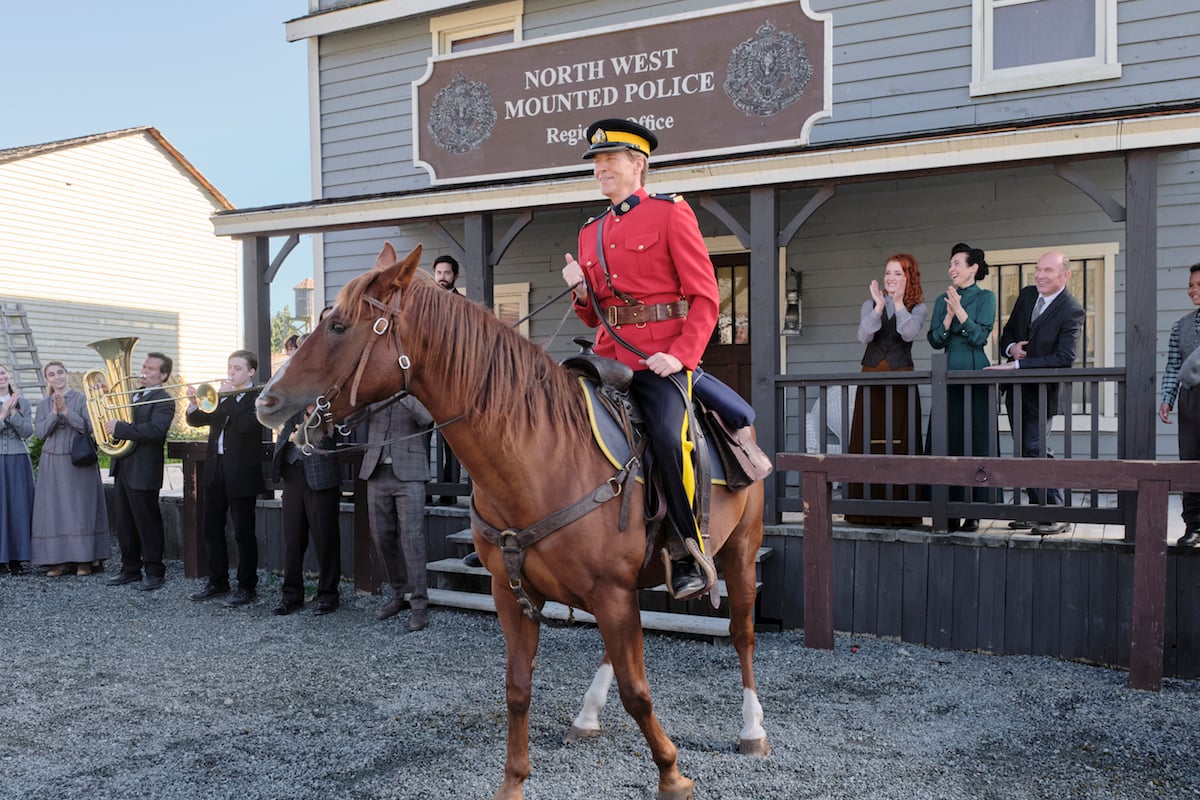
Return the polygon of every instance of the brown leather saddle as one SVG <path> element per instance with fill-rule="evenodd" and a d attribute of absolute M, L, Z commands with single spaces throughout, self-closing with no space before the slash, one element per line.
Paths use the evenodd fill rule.
<path fill-rule="evenodd" d="M 748 424 L 741 424 L 753 419 L 753 411 L 734 391 L 705 373 L 693 386 L 695 417 L 703 428 L 703 444 L 707 447 L 710 465 L 707 486 L 717 484 L 736 491 L 769 475 L 772 469 L 769 458 L 755 443 Z M 576 338 L 584 351 L 564 360 L 562 365 L 577 375 L 586 400 L 593 437 L 605 457 L 617 468 L 627 464 L 633 453 L 647 450 L 644 441 L 646 435 L 640 413 L 629 391 L 634 371 L 621 362 L 596 355 L 590 348 L 590 340 Z M 638 479 L 646 486 L 646 471 L 644 467 Z M 648 519 L 657 515 L 648 508 Z"/>

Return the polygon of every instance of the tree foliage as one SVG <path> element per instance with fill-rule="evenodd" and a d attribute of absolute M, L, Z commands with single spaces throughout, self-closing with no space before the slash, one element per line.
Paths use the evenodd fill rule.
<path fill-rule="evenodd" d="M 292 333 L 291 326 L 291 322 L 292 316 L 289 305 L 285 305 L 282 309 L 273 316 L 271 320 L 271 349 L 272 353 L 279 353 L 283 352 L 283 341 Z"/>

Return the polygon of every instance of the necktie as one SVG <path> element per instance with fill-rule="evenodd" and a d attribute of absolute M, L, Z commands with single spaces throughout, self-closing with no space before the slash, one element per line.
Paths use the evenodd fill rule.
<path fill-rule="evenodd" d="M 1039 295 L 1032 314 L 1031 321 L 1036 321 L 1043 311 L 1046 304 L 1045 298 L 1043 296 Z"/>

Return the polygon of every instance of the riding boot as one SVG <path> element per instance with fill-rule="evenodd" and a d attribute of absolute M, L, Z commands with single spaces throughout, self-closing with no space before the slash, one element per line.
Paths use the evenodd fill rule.
<path fill-rule="evenodd" d="M 673 597 L 677 600 L 687 600 L 711 591 L 714 608 L 720 603 L 715 593 L 717 579 L 716 569 L 711 557 L 701 551 L 697 539 L 684 540 L 685 553 L 679 554 L 675 545 L 660 550 L 666 573 L 666 581 Z"/>
<path fill-rule="evenodd" d="M 674 597 L 681 600 L 688 599 L 703 592 L 705 585 L 705 581 L 700 569 L 693 558 L 688 558 L 677 560 L 671 562 L 671 590 Z"/>

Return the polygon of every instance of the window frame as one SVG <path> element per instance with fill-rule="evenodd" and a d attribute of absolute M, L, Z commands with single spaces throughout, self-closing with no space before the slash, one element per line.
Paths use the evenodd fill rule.
<path fill-rule="evenodd" d="M 1117 34 L 1117 0 L 1095 0 L 1096 35 L 1093 57 L 1049 62 L 998 69 L 993 68 L 994 9 L 1044 1 L 1040 0 L 973 0 L 972 22 L 973 39 L 972 54 L 972 80 L 969 88 L 971 97 L 1119 78 L 1122 73 L 1122 66 L 1118 59 Z"/>
<path fill-rule="evenodd" d="M 529 313 L 529 298 L 531 286 L 530 282 L 512 282 L 493 285 L 493 313 L 498 319 L 502 319 L 500 312 L 501 304 L 515 304 L 518 308 L 518 318 L 523 320 L 516 329 L 524 338 L 529 339 L 529 319 L 524 319 Z"/>
<path fill-rule="evenodd" d="M 523 0 L 507 0 L 499 3 L 448 14 L 431 17 L 429 22 L 432 41 L 432 51 L 435 56 L 447 55 L 452 52 L 454 43 L 461 40 L 508 32 L 513 33 L 513 43 L 522 41 Z"/>

